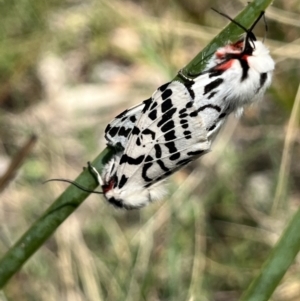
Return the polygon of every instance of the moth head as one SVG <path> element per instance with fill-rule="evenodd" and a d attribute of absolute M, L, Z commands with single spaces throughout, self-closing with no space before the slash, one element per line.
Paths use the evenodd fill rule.
<path fill-rule="evenodd" d="M 244 48 L 242 53 L 248 55 L 252 55 L 256 48 L 256 41 L 257 41 L 256 37 L 253 32 L 253 30 L 254 28 L 261 18 L 265 16 L 265 14 L 263 10 L 258 17 L 252 25 L 247 31 L 246 29 L 246 34 L 244 40 Z M 238 25 L 244 29 L 241 25 Z M 267 26 L 266 29 L 267 31 Z M 266 25 L 266 22 L 265 23 Z"/>

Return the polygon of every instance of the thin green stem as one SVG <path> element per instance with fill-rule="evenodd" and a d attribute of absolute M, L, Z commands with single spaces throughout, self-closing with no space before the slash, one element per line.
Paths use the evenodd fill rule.
<path fill-rule="evenodd" d="M 300 249 L 300 208 L 292 219 L 276 245 L 273 249 L 257 277 L 256 277 L 240 299 L 240 301 L 268 301 L 282 278 L 294 260 Z"/>

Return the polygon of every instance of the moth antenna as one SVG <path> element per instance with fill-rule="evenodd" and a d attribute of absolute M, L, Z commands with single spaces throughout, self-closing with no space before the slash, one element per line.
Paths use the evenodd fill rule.
<path fill-rule="evenodd" d="M 251 40 L 252 39 L 256 37 L 252 33 L 252 31 L 256 25 L 260 20 L 263 16 L 264 17 L 264 21 L 266 29 L 267 32 L 267 24 L 265 18 L 265 12 L 263 11 L 261 11 L 259 16 L 258 17 L 249 29 L 245 28 L 243 25 L 236 21 L 226 14 L 219 11 L 214 8 L 211 8 L 212 10 L 225 17 L 235 24 L 241 28 L 246 32 L 248 37 L 252 34 Z"/>
<path fill-rule="evenodd" d="M 219 11 L 214 8 L 210 8 L 214 11 L 228 19 L 235 24 L 244 30 L 244 31 L 248 33 L 249 30 L 239 23 L 226 14 Z M 257 19 L 255 22 L 256 25 L 257 21 Z M 261 18 L 260 16 L 258 20 Z M 252 27 L 251 28 L 252 30 Z"/>
<path fill-rule="evenodd" d="M 252 32 L 252 31 L 256 25 L 265 14 L 265 11 L 261 11 L 259 16 L 258 17 L 255 21 L 250 28 L 250 29 L 247 30 L 248 34 L 250 32 Z M 265 21 L 265 16 L 264 19 Z M 266 21 L 265 24 L 266 26 Z"/>
<path fill-rule="evenodd" d="M 91 190 L 87 189 L 79 184 L 73 181 L 66 179 L 49 179 L 42 183 L 44 184 L 48 182 L 56 181 L 65 182 L 69 183 L 73 185 L 79 189 L 86 192 L 91 193 L 99 194 L 103 194 L 103 192 Z"/>
<path fill-rule="evenodd" d="M 263 38 L 263 43 L 265 41 L 268 31 L 268 25 L 266 19 L 265 14 L 263 14 L 263 18 L 265 27 L 265 34 Z"/>

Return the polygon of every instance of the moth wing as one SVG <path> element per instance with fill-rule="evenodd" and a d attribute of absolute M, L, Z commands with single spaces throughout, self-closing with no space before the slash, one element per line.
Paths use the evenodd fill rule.
<path fill-rule="evenodd" d="M 116 189 L 122 189 L 125 184 L 134 187 L 148 187 L 170 175 L 191 161 L 209 151 L 210 147 L 210 143 L 207 138 L 207 131 L 189 93 L 188 89 L 180 82 L 174 81 L 157 90 L 150 99 L 146 101 L 141 114 L 139 118 L 136 122 L 120 160 L 117 176 L 119 180 Z"/>
<path fill-rule="evenodd" d="M 141 103 L 126 110 L 121 113 L 112 120 L 107 126 L 105 130 L 105 138 L 109 145 L 115 147 L 120 144 L 124 150 L 125 149 L 130 135 L 136 121 L 140 116 L 143 109 L 145 105 L 144 102 Z"/>
<path fill-rule="evenodd" d="M 124 111 L 115 117 L 107 126 L 105 130 L 105 138 L 110 146 L 114 146 L 121 145 L 123 149 L 125 149 L 130 135 L 134 127 L 135 123 L 140 117 L 145 106 L 152 99 L 150 98 L 137 105 L 134 106 Z M 162 89 L 170 83 L 166 83 L 157 89 L 157 91 L 164 90 Z"/>

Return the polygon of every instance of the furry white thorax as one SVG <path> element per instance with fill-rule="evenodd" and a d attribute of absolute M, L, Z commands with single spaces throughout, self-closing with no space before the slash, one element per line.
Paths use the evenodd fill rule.
<path fill-rule="evenodd" d="M 205 73 L 194 79 L 195 83 L 193 87 L 196 95 L 195 104 L 199 104 L 203 105 L 213 103 L 225 108 L 230 106 L 232 111 L 242 112 L 245 105 L 251 104 L 261 99 L 266 90 L 270 85 L 275 64 L 269 53 L 269 51 L 261 41 L 254 41 L 254 49 L 252 55 L 247 55 L 247 61 L 249 66 L 248 75 L 245 80 L 241 81 L 242 68 L 239 60 L 234 59 L 230 67 L 223 73 L 221 77 L 224 81 L 218 88 L 218 93 L 215 97 L 208 99 L 203 99 L 203 88 L 213 80 L 209 76 L 209 72 Z M 242 51 L 234 48 L 230 44 L 218 49 L 207 65 L 205 71 L 209 70 L 222 62 L 222 58 L 219 57 L 229 53 L 238 54 Z M 217 118 L 206 113 L 201 115 L 201 116 L 206 124 L 209 124 L 212 119 Z M 266 72 L 266 78 L 264 83 L 261 87 L 261 74 Z"/>

